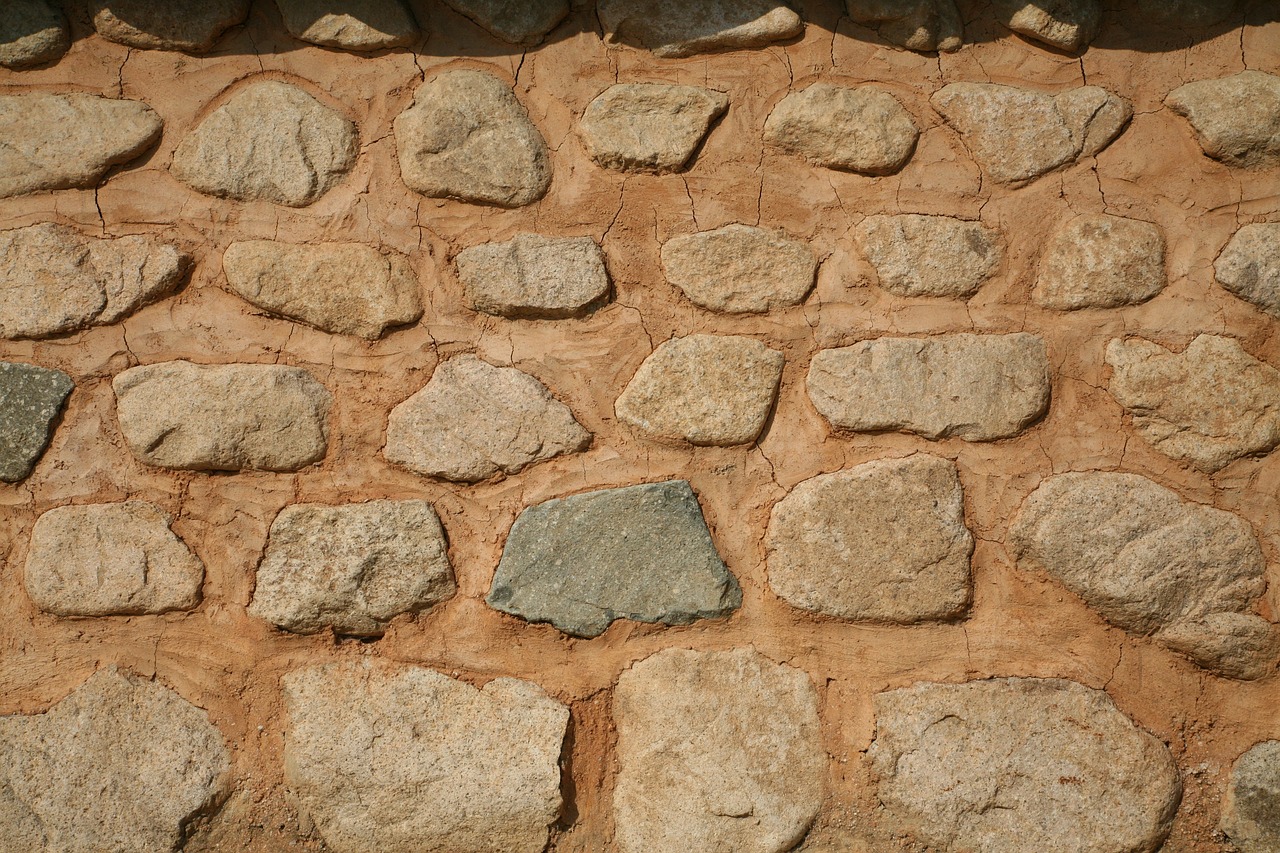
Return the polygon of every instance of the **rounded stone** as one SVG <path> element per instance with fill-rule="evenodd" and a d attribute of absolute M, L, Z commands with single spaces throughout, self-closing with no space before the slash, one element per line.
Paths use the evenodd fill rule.
<path fill-rule="evenodd" d="M 1062 51 L 1073 52 L 1086 48 L 1096 35 L 1100 26 L 1102 13 L 1098 0 L 1038 0 L 1031 2 L 1024 0 L 993 0 L 995 13 L 1000 22 L 1014 32 Z"/>
<path fill-rule="evenodd" d="M 1102 214 L 1078 217 L 1064 225 L 1052 237 L 1040 263 L 1040 274 L 1032 294 L 1033 301 L 1043 307 L 1061 310 L 1089 308 L 1110 308 L 1140 304 L 1159 294 L 1166 284 L 1165 257 L 1165 240 L 1161 229 L 1153 223 Z"/>
<path fill-rule="evenodd" d="M 1215 262 L 1216 280 L 1228 291 L 1260 308 L 1273 316 L 1280 317 L 1280 223 L 1256 223 L 1243 226 L 1233 236 Z"/>
<path fill-rule="evenodd" d="M 0 9 L 0 66 L 16 69 L 52 62 L 60 58 L 70 46 L 70 34 L 66 19 L 60 7 L 46 0 L 8 0 Z"/>
<path fill-rule="evenodd" d="M 920 133 L 912 117 L 891 94 L 871 86 L 847 87 L 816 82 L 803 90 L 786 96 L 772 111 L 765 124 L 764 139 L 769 145 L 823 167 L 872 175 L 888 175 L 899 171 L 913 154 Z"/>
<path fill-rule="evenodd" d="M 800 304 L 813 288 L 818 266 L 817 258 L 806 243 L 792 238 L 782 231 L 737 224 L 732 224 L 715 230 L 679 236 L 667 241 L 661 249 L 661 262 L 665 277 L 697 305 L 710 310 L 728 313 L 760 313 Z"/>
<path fill-rule="evenodd" d="M 535 234 L 520 234 L 508 241 L 482 244 L 459 251 L 455 261 L 468 306 L 479 312 L 512 318 L 533 319 L 560 319 L 584 315 L 608 297 L 610 284 L 602 250 L 590 237 L 553 238 Z"/>
<path fill-rule="evenodd" d="M 203 53 L 211 50 L 218 39 L 228 28 L 244 22 L 248 14 L 249 0 L 122 0 L 90 0 L 89 7 L 95 29 L 105 39 L 138 49 L 156 49 Z"/>
<path fill-rule="evenodd" d="M 1167 106 L 1187 119 L 1196 133 L 1198 141 L 1205 154 L 1230 166 L 1249 168 L 1269 168 L 1280 164 L 1280 76 L 1248 69 L 1238 74 L 1218 79 L 1192 82 L 1173 90 L 1165 100 Z"/>
<path fill-rule="evenodd" d="M 600 166 L 621 171 L 660 174 L 684 171 L 708 133 L 713 122 L 726 112 L 730 101 L 725 94 L 701 87 L 652 84 L 616 84 L 597 96 L 588 106 L 580 122 L 579 131 L 589 157 Z"/>
<path fill-rule="evenodd" d="M 798 37 L 804 33 L 803 19 L 779 0 L 599 0 L 597 11 L 607 41 L 645 48 L 662 58 L 679 58 L 698 54 L 760 47 Z"/>
<path fill-rule="evenodd" d="M 1219 828 L 1229 839 L 1234 849 L 1242 853 L 1272 853 L 1280 848 L 1280 741 L 1272 740 L 1257 744 L 1240 756 L 1232 767 L 1226 791 Z"/>
<path fill-rule="evenodd" d="M 881 287 L 899 297 L 923 297 L 968 298 L 997 271 L 1003 260 L 1003 250 L 996 232 L 979 224 L 945 216 L 904 214 L 868 216 L 854 230 L 855 243 L 874 268 Z"/>
<path fill-rule="evenodd" d="M 419 39 L 420 32 L 414 17 L 400 0 L 346 0 L 337 6 L 330 0 L 276 0 L 286 29 L 295 37 L 303 41 L 327 47 L 364 52 L 409 46 Z"/>

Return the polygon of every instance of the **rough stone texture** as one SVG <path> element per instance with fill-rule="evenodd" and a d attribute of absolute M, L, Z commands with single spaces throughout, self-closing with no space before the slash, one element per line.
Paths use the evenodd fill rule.
<path fill-rule="evenodd" d="M 51 62 L 61 57 L 70 45 L 70 33 L 62 9 L 47 0 L 9 0 L 0 10 L 0 66 L 15 69 Z"/>
<path fill-rule="evenodd" d="M 512 526 L 487 601 L 494 608 L 534 622 L 549 622 L 564 633 L 584 637 L 598 637 L 617 618 L 676 625 L 728 615 L 742 604 L 740 587 L 715 550 L 696 496 L 686 480 L 671 481 L 595 491 L 540 503 L 523 511 Z"/>
<path fill-rule="evenodd" d="M 729 313 L 761 313 L 801 303 L 813 287 L 818 265 L 813 252 L 805 242 L 791 238 L 785 232 L 738 224 L 732 224 L 718 229 L 675 237 L 664 244 L 661 251 L 661 263 L 665 277 L 697 305 L 711 310 Z"/>
<path fill-rule="evenodd" d="M 223 737 L 204 712 L 162 685 L 112 668 L 99 671 L 49 711 L 38 715 L 0 717 L 0 849 L 16 851 L 59 851 L 63 853 L 102 853 L 109 850 L 137 853 L 169 853 L 181 844 L 188 820 L 209 806 L 224 787 L 230 759 Z"/>
<path fill-rule="evenodd" d="M 897 431 L 916 433 L 932 439 L 956 437 L 969 441 L 987 441 L 1014 436 L 1045 414 L 1050 401 L 1050 373 L 1044 340 L 1036 335 L 1021 333 L 1006 335 L 955 334 L 930 338 L 880 338 L 837 349 L 823 350 L 814 355 L 807 379 L 808 393 L 818 411 L 836 427 L 860 432 Z"/>
<path fill-rule="evenodd" d="M 919 453 L 906 459 L 878 460 L 802 482 L 774 506 L 767 536 L 769 585 L 783 600 L 800 609 L 852 620 L 899 624 L 950 618 L 964 614 L 970 602 L 970 560 L 975 542 L 965 524 L 963 495 L 955 463 Z"/>
<path fill-rule="evenodd" d="M 43 454 L 53 434 L 55 421 L 75 385 L 70 377 L 59 371 L 22 363 L 0 361 L 0 481 L 14 483 L 25 479 Z"/>
<path fill-rule="evenodd" d="M 329 243 L 296 245 L 260 240 L 232 243 L 223 255 L 223 268 L 230 289 L 253 304 L 268 311 L 334 333 L 352 335 L 375 341 L 390 327 L 416 322 L 423 314 L 418 282 L 406 256 L 393 252 L 384 253 L 371 246 L 355 243 Z"/>
<path fill-rule="evenodd" d="M 297 504 L 284 508 L 272 524 L 263 559 L 257 568 L 256 585 L 248 612 L 292 632 L 310 634 L 332 627 L 337 634 L 376 637 L 397 614 L 422 611 L 452 596 L 456 589 L 448 557 L 444 531 L 432 506 L 424 501 L 376 501 L 340 506 Z"/>
<path fill-rule="evenodd" d="M 720 850 L 738 853 L 781 853 L 792 849 L 803 837 L 821 807 L 827 760 L 819 732 L 818 696 L 809 677 L 803 671 L 771 661 L 748 647 L 720 653 L 669 648 L 635 664 L 620 676 L 613 703 L 619 769 L 613 797 L 617 843 L 620 853 L 679 853 Z"/>
<path fill-rule="evenodd" d="M 872 175 L 887 175 L 899 171 L 913 155 L 919 133 L 912 117 L 893 96 L 872 86 L 848 87 L 816 82 L 801 91 L 787 95 L 773 110 L 765 123 L 764 140 L 770 145 L 820 166 Z"/>
<path fill-rule="evenodd" d="M 796 13 L 778 0 L 600 0 L 597 10 L 607 41 L 645 48 L 662 58 L 678 58 L 704 53 L 761 47 L 801 36 L 804 31 L 804 23 Z"/>
<path fill-rule="evenodd" d="M 1139 434 L 1164 454 L 1207 472 L 1215 472 L 1243 456 L 1267 454 L 1280 443 L 1280 371 L 1246 353 L 1235 339 L 1213 335 L 1200 335 L 1180 354 L 1141 338 L 1113 340 L 1106 349 L 1106 363 L 1114 369 L 1108 389 L 1114 398 L 1128 411 Z"/>
<path fill-rule="evenodd" d="M 355 163 L 359 139 L 355 125 L 295 85 L 268 80 L 243 87 L 209 115 L 177 146 L 171 168 L 173 175 L 196 190 L 213 196 L 245 202 L 266 201 L 297 208 L 311 204 L 331 189 Z"/>
<path fill-rule="evenodd" d="M 542 853 L 561 805 L 559 760 L 570 711 L 533 684 L 512 678 L 495 678 L 481 689 L 429 669 L 409 666 L 398 671 L 371 664 L 367 660 L 300 669 L 283 677 L 288 724 L 284 749 L 285 775 L 300 805 L 333 853 Z"/>
<path fill-rule="evenodd" d="M 656 437 L 687 441 L 696 445 L 729 446 L 754 442 L 759 436 L 776 399 L 785 356 L 754 339 L 740 336 L 693 335 L 664 342 L 644 361 L 614 405 L 617 416 L 626 423 Z"/>
<path fill-rule="evenodd" d="M 1232 768 L 1224 800 L 1220 829 L 1230 840 L 1233 848 L 1243 853 L 1273 853 L 1280 848 L 1280 741 L 1272 740 L 1259 743 L 1241 755 Z"/>
<path fill-rule="evenodd" d="M 413 105 L 393 121 L 402 180 L 412 189 L 428 196 L 510 207 L 524 206 L 542 198 L 551 184 L 552 170 L 545 141 L 508 85 L 488 73 L 469 70 L 444 71 L 417 88 Z"/>
<path fill-rule="evenodd" d="M 1235 13 L 1238 5 L 1237 0 L 1139 0 L 1137 7 L 1143 20 L 1163 25 L 1195 29 L 1213 25 L 1223 21 Z"/>
<path fill-rule="evenodd" d="M 953 0 L 844 0 L 848 15 L 855 22 L 876 27 L 881 37 L 887 41 L 914 51 L 927 52 L 939 51 L 948 52 L 959 50 L 963 43 L 963 22 Z"/>
<path fill-rule="evenodd" d="M 540 319 L 559 319 L 583 315 L 608 297 L 610 283 L 601 248 L 589 237 L 552 238 L 534 234 L 519 234 L 512 240 L 474 246 L 459 253 L 455 260 L 468 305 L 475 310 L 488 314 L 513 318 Z"/>
<path fill-rule="evenodd" d="M 1257 678 L 1273 667 L 1280 648 L 1274 627 L 1250 610 L 1265 588 L 1266 561 L 1251 527 L 1236 515 L 1182 500 L 1177 494 L 1137 474 L 1069 473 L 1048 479 L 1028 498 L 1011 530 L 1011 546 L 1021 565 L 1045 570 L 1112 623 L 1137 635 L 1151 635 L 1163 643 L 1167 632 L 1173 646 L 1201 666 L 1238 678 Z"/>
<path fill-rule="evenodd" d="M 227 29 L 245 21 L 250 5 L 248 0 L 130 0 L 89 0 L 89 9 L 95 29 L 104 38 L 133 48 L 183 51 L 193 53 L 208 52 Z"/>
<path fill-rule="evenodd" d="M 687 167 L 708 133 L 713 122 L 727 111 L 730 101 L 723 93 L 696 86 L 677 86 L 658 84 L 629 83 L 615 85 L 604 91 L 589 104 L 579 125 L 579 131 L 588 155 L 600 166 L 621 171 L 660 174 L 682 171 Z"/>
<path fill-rule="evenodd" d="M 1097 33 L 1101 22 L 1101 10 L 1098 0 L 1007 0 L 994 0 L 993 4 L 995 13 L 1000 22 L 1014 32 L 1063 51 L 1075 52 L 1088 46 Z"/>
<path fill-rule="evenodd" d="M 1280 76 L 1249 70 L 1225 78 L 1192 82 L 1173 90 L 1165 100 L 1166 105 L 1189 121 L 1205 154 L 1232 166 L 1250 168 L 1268 168 L 1280 164 Z"/>
<path fill-rule="evenodd" d="M 418 39 L 419 29 L 413 16 L 400 0 L 345 0 L 337 6 L 330 0 L 276 0 L 286 29 L 298 39 L 318 45 L 354 51 L 370 51 L 409 46 Z"/>
<path fill-rule="evenodd" d="M 568 0 L 444 0 L 447 4 L 499 38 L 510 43 L 526 46 L 533 46 L 539 43 L 562 21 L 569 15 L 570 7 Z"/>
<path fill-rule="evenodd" d="M 113 382 L 121 431 L 131 451 L 146 465 L 184 470 L 243 470 L 294 471 L 321 460 L 326 452 L 331 394 L 306 370 L 287 366 L 250 364 L 198 365 L 183 360 L 134 367 L 117 375 Z"/>
<path fill-rule="evenodd" d="M 1256 223 L 1243 226 L 1236 233 L 1216 260 L 1215 267 L 1217 281 L 1228 291 L 1273 315 L 1280 317 L 1280 223 Z"/>
<path fill-rule="evenodd" d="M 1153 223 L 1102 214 L 1080 216 L 1061 227 L 1051 240 L 1040 264 L 1040 274 L 1032 295 L 1033 300 L 1043 307 L 1065 310 L 1088 308 L 1111 308 L 1142 303 L 1156 296 L 1165 287 L 1165 241 L 1160 228 Z"/>
<path fill-rule="evenodd" d="M 946 216 L 903 214 L 868 216 L 853 230 L 854 242 L 875 269 L 881 287 L 898 296 L 968 298 L 997 271 L 1003 260 L 1003 251 L 998 233 L 979 224 Z"/>
<path fill-rule="evenodd" d="M 1055 95 L 1027 89 L 987 83 L 951 83 L 939 90 L 930 101 L 963 138 L 967 148 L 991 177 L 1000 182 L 1019 186 L 1055 169 L 1100 152 L 1122 132 L 1134 112 L 1130 102 L 1098 87 L 1086 86 Z"/>

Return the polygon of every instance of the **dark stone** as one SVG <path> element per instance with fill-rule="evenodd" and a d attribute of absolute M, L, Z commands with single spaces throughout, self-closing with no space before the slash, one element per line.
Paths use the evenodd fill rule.
<path fill-rule="evenodd" d="M 70 37 L 65 18 L 61 10 L 47 0 L 5 0 L 0 6 L 0 66 L 19 68 L 46 63 L 60 58 L 70 46 Z"/>
<path fill-rule="evenodd" d="M 540 43 L 552 29 L 567 17 L 571 8 L 566 0 L 446 0 L 447 4 L 500 39 L 509 43 L 530 46 Z"/>
<path fill-rule="evenodd" d="M 18 482 L 29 475 L 51 439 L 53 423 L 74 386 L 70 377 L 59 371 L 21 363 L 0 362 L 0 480 L 10 483 Z"/>

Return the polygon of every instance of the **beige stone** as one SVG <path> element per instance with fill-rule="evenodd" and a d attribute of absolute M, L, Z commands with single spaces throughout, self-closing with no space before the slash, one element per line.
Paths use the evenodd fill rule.
<path fill-rule="evenodd" d="M 804 23 L 796 13 L 778 0 L 600 0 L 597 12 L 608 42 L 646 48 L 661 58 L 678 58 L 704 53 L 756 48 L 798 37 L 804 33 Z"/>
<path fill-rule="evenodd" d="M 963 43 L 963 22 L 954 0 L 844 0 L 848 15 L 855 22 L 875 27 L 882 38 L 889 42 L 915 51 L 926 52 L 940 51 L 949 52 L 959 50 Z"/>
<path fill-rule="evenodd" d="M 585 314 L 608 296 L 610 283 L 601 248 L 589 237 L 554 238 L 535 234 L 521 234 L 508 241 L 483 244 L 464 249 L 455 260 L 468 306 L 483 313 L 514 318 L 539 319 L 561 319 Z"/>
<path fill-rule="evenodd" d="M 772 111 L 765 124 L 764 139 L 770 145 L 819 166 L 874 175 L 887 175 L 899 171 L 913 155 L 919 133 L 912 117 L 891 94 L 872 86 L 845 87 L 824 83 L 814 83 L 801 91 L 787 95 Z"/>
<path fill-rule="evenodd" d="M 702 87 L 631 83 L 614 85 L 599 95 L 588 106 L 579 124 L 579 133 L 590 158 L 600 166 L 621 171 L 660 174 L 682 171 L 687 167 L 708 133 L 713 122 L 727 111 L 730 99 L 722 93 Z"/>
<path fill-rule="evenodd" d="M 562 21 L 569 15 L 570 7 L 568 0 L 444 0 L 450 6 L 499 38 L 510 43 L 526 46 L 533 46 L 539 43 Z"/>
<path fill-rule="evenodd" d="M 1280 164 L 1280 76 L 1248 69 L 1238 74 L 1218 79 L 1192 82 L 1173 90 L 1165 100 L 1166 105 L 1189 121 L 1205 154 L 1232 166 L 1250 168 L 1269 168 Z"/>
<path fill-rule="evenodd" d="M 1098 0 L 996 0 L 993 4 L 996 16 L 1007 27 L 1014 32 L 1063 51 L 1073 52 L 1086 48 L 1096 35 L 1101 23 L 1101 10 Z"/>
<path fill-rule="evenodd" d="M 61 8 L 48 0 L 8 0 L 0 10 L 0 66 L 15 69 L 52 62 L 61 57 L 70 45 L 70 34 L 66 19 Z"/>
<path fill-rule="evenodd" d="M 1165 285 L 1165 240 L 1161 229 L 1153 223 L 1102 214 L 1080 216 L 1059 228 L 1050 241 L 1039 267 L 1039 277 L 1032 294 L 1033 301 L 1044 307 L 1063 310 L 1087 308 L 1111 308 L 1142 303 L 1159 294 Z"/>
<path fill-rule="evenodd" d="M 1280 741 L 1270 740 L 1255 745 L 1238 758 L 1232 767 L 1225 794 L 1219 828 L 1229 839 L 1233 849 L 1243 853 L 1272 853 L 1280 848 Z"/>
<path fill-rule="evenodd" d="M 1003 251 L 998 233 L 977 223 L 944 216 L 903 214 L 868 216 L 853 231 L 854 242 L 874 268 L 881 287 L 899 297 L 920 297 L 968 298 L 999 269 L 1003 259 Z"/>
<path fill-rule="evenodd" d="M 728 313 L 760 313 L 800 304 L 813 288 L 818 265 L 817 258 L 807 244 L 780 231 L 738 224 L 732 224 L 718 229 L 675 237 L 664 244 L 661 251 L 661 263 L 666 278 L 696 304 L 710 310 Z"/>
<path fill-rule="evenodd" d="M 245 21 L 250 5 L 249 0 L 109 0 L 90 0 L 89 7 L 95 29 L 105 39 L 138 49 L 156 49 L 203 53 L 211 50 L 218 39 L 227 29 Z"/>
<path fill-rule="evenodd" d="M 400 0 L 345 0 L 336 6 L 331 0 L 276 0 L 286 29 L 299 40 L 323 46 L 355 51 L 371 51 L 409 46 L 419 39 L 420 32 L 414 17 Z"/>
<path fill-rule="evenodd" d="M 1280 317 L 1280 223 L 1255 223 L 1240 227 L 1216 260 L 1215 269 L 1217 281 L 1228 291 L 1275 316 Z"/>

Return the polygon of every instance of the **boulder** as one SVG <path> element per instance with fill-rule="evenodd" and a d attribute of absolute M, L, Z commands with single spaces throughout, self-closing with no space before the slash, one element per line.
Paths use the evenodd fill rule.
<path fill-rule="evenodd" d="M 1032 293 L 1033 302 L 1043 307 L 1064 310 L 1088 308 L 1111 308 L 1139 304 L 1159 294 L 1166 284 L 1165 241 L 1162 230 L 1153 223 L 1103 214 L 1079 216 L 1062 226 L 1052 237 L 1040 263 L 1039 277 Z"/>
<path fill-rule="evenodd" d="M 663 174 L 685 170 L 710 130 L 712 124 L 728 110 L 729 100 L 723 93 L 701 87 L 634 83 L 616 84 L 603 92 L 588 105 L 579 125 L 579 132 L 589 157 L 598 165 L 619 171 Z"/>
<path fill-rule="evenodd" d="M 1280 76 L 1259 71 L 1249 70 L 1228 77 L 1192 82 L 1173 90 L 1165 100 L 1166 105 L 1190 123 L 1205 154 L 1230 166 L 1246 168 L 1270 168 L 1280 164 Z"/>
<path fill-rule="evenodd" d="M 718 229 L 673 237 L 661 248 L 661 263 L 666 280 L 681 289 L 692 302 L 706 309 L 726 313 L 761 313 L 800 304 L 813 288 L 818 266 L 817 258 L 807 244 L 780 231 L 733 223 Z"/>
<path fill-rule="evenodd" d="M 968 298 L 999 269 L 1004 255 L 998 233 L 980 224 L 946 216 L 903 214 L 867 216 L 854 230 L 854 242 L 875 270 L 879 286 L 898 297 L 923 297 Z"/>
<path fill-rule="evenodd" d="M 764 138 L 767 144 L 823 167 L 872 175 L 888 175 L 899 171 L 914 153 L 919 132 L 911 116 L 891 94 L 872 86 L 847 87 L 815 82 L 803 90 L 787 95 L 773 110 L 765 123 Z"/>
<path fill-rule="evenodd" d="M 535 234 L 520 234 L 508 241 L 482 244 L 459 251 L 455 261 L 468 306 L 479 312 L 511 318 L 536 319 L 562 319 L 585 314 L 608 297 L 610 284 L 602 250 L 590 237 L 553 238 Z"/>

